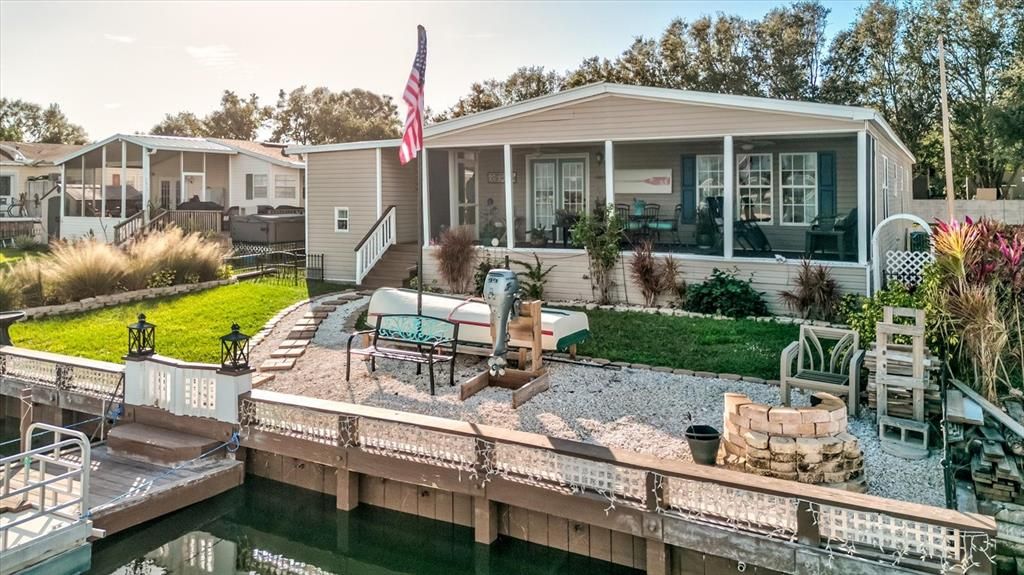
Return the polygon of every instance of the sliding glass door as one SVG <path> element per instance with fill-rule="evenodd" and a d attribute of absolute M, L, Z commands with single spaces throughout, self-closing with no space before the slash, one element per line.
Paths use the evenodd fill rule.
<path fill-rule="evenodd" d="M 531 228 L 549 230 L 555 227 L 558 219 L 556 213 L 560 210 L 581 214 L 586 210 L 587 194 L 587 178 L 586 159 L 580 158 L 548 159 L 536 159 L 531 161 L 531 199 L 532 215 Z"/>

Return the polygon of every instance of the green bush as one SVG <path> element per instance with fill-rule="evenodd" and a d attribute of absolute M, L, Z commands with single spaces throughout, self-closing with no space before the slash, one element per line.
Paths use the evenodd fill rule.
<path fill-rule="evenodd" d="M 912 291 L 899 282 L 890 282 L 888 288 L 880 291 L 870 298 L 861 295 L 847 294 L 840 301 L 837 315 L 840 320 L 859 333 L 861 346 L 865 347 L 876 340 L 876 324 L 884 319 L 884 307 L 899 307 L 919 309 L 924 309 L 925 305 L 919 291 Z"/>
<path fill-rule="evenodd" d="M 17 284 L 9 271 L 0 270 L 0 312 L 15 309 L 20 306 L 21 298 L 21 286 Z"/>
<path fill-rule="evenodd" d="M 715 314 L 733 317 L 764 316 L 769 314 L 762 294 L 752 287 L 752 280 L 741 280 L 734 274 L 715 268 L 710 276 L 705 282 L 690 285 L 687 290 L 685 308 L 690 311 L 707 314 Z"/>

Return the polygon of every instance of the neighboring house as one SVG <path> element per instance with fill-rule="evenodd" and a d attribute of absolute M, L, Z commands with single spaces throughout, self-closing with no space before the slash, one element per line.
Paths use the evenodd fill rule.
<path fill-rule="evenodd" d="M 307 250 L 325 254 L 325 277 L 334 280 L 363 282 L 380 259 L 408 258 L 409 249 L 379 249 L 378 245 L 416 243 L 418 217 L 425 227 L 427 282 L 438 278 L 431 245 L 442 229 L 455 225 L 472 226 L 487 251 L 521 260 L 532 251 L 555 270 L 547 277 L 546 296 L 551 299 L 591 299 L 587 256 L 567 241 L 565 220 L 608 204 L 621 216 L 631 240 L 652 239 L 656 250 L 677 258 L 687 283 L 701 282 L 715 268 L 738 271 L 741 278 L 750 277 L 774 310 L 781 311 L 777 293 L 791 286 L 805 252 L 827 262 L 844 293 L 863 293 L 870 290 L 870 233 L 908 194 L 913 156 L 878 113 L 864 108 L 599 83 L 427 126 L 424 150 L 417 161 L 400 167 L 396 140 L 290 147 L 287 152 L 308 154 Z M 629 247 L 624 247 L 622 276 L 616 278 L 619 299 L 638 303 L 642 296 L 628 277 Z M 706 209 L 714 227 L 710 247 L 697 247 L 696 223 Z"/>
<path fill-rule="evenodd" d="M 113 229 L 126 220 L 135 217 L 145 220 L 149 217 L 143 206 L 172 210 L 196 196 L 200 201 L 217 203 L 226 211 L 234 207 L 238 213 L 255 213 L 259 206 L 300 206 L 304 192 L 304 164 L 300 159 L 283 155 L 283 145 L 233 140 L 147 135 L 129 135 L 117 134 L 63 156 L 56 161 L 67 184 L 61 196 L 63 207 L 60 238 L 73 238 L 90 234 L 113 242 Z"/>
<path fill-rule="evenodd" d="M 44 227 L 48 228 L 51 201 L 54 207 L 53 218 L 57 218 L 59 203 L 58 185 L 60 169 L 54 164 L 56 160 L 82 147 L 77 145 L 13 142 L 0 142 L 0 218 L 11 217 L 29 217 L 38 218 Z"/>

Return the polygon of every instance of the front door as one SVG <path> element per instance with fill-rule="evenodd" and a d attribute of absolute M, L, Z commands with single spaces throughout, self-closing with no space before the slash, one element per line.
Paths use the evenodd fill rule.
<path fill-rule="evenodd" d="M 586 211 L 587 195 L 587 177 L 586 162 L 584 158 L 566 158 L 564 159 L 540 159 L 531 161 L 532 215 L 532 228 L 549 230 L 557 226 L 557 211 L 578 214 L 582 214 Z"/>
<path fill-rule="evenodd" d="M 454 190 L 456 202 L 456 225 L 472 227 L 475 233 L 477 229 L 478 215 L 477 170 L 475 154 L 470 152 L 461 152 L 454 155 Z"/>
<path fill-rule="evenodd" d="M 184 175 L 185 187 L 183 197 L 179 200 L 183 202 L 191 201 L 194 197 L 205 202 L 205 174 L 201 173 L 186 173 Z"/>

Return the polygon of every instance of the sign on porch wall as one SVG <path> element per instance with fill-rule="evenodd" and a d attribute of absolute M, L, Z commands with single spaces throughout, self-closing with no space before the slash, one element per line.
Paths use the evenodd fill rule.
<path fill-rule="evenodd" d="M 504 172 L 487 172 L 487 184 L 503 184 L 505 181 L 505 176 Z M 513 183 L 517 183 L 517 172 L 513 171 L 512 175 Z"/>
<path fill-rule="evenodd" d="M 614 176 L 614 188 L 616 196 L 663 194 L 672 194 L 672 171 L 670 167 L 666 169 L 616 169 Z"/>

